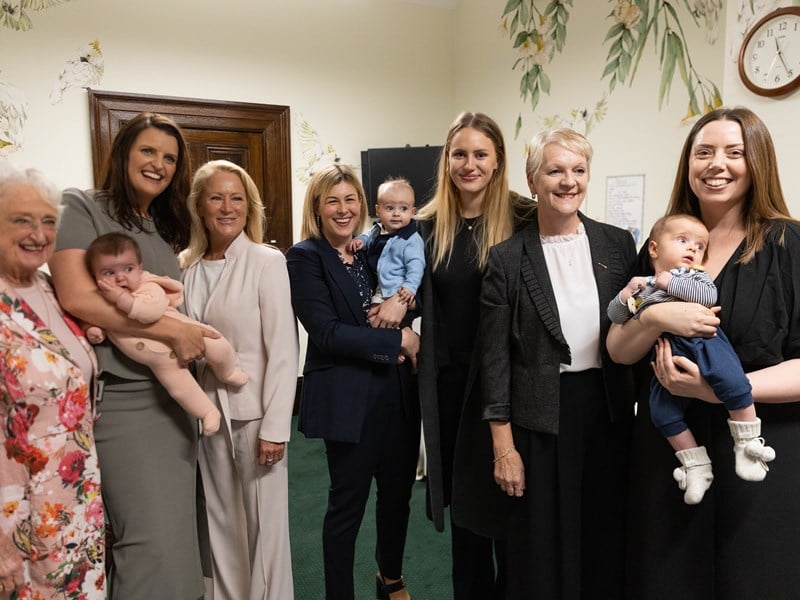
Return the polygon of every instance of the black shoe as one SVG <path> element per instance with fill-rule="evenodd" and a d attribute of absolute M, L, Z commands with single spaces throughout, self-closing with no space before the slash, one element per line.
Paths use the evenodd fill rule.
<path fill-rule="evenodd" d="M 405 582 L 402 577 L 397 581 L 390 584 L 385 583 L 381 575 L 376 575 L 376 600 L 390 600 L 390 594 L 406 588 Z"/>

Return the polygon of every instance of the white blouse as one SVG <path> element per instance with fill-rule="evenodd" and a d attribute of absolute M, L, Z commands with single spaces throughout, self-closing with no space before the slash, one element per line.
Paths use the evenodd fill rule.
<path fill-rule="evenodd" d="M 197 271 L 198 276 L 197 283 L 200 285 L 193 285 L 190 291 L 191 295 L 190 301 L 186 303 L 188 316 L 197 321 L 204 322 L 203 317 L 205 313 L 205 308 L 211 293 L 215 287 L 224 269 L 226 263 L 225 259 L 213 260 L 200 259 Z"/>
<path fill-rule="evenodd" d="M 601 367 L 599 305 L 598 295 L 592 267 L 590 246 L 583 223 L 580 223 L 576 234 L 549 236 L 540 236 L 545 259 L 556 300 L 562 331 L 571 351 L 571 364 L 560 364 L 560 372 L 577 372 Z"/>

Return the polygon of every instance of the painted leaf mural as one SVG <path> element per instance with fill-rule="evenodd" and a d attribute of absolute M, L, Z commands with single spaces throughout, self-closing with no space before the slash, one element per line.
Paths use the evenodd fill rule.
<path fill-rule="evenodd" d="M 660 76 L 658 94 L 660 111 L 667 102 L 677 77 L 686 91 L 688 106 L 684 122 L 722 105 L 723 101 L 717 85 L 698 71 L 693 63 L 684 28 L 690 26 L 704 29 L 707 43 L 712 44 L 717 40 L 723 0 L 609 0 L 612 9 L 608 16 L 612 23 L 601 43 L 609 47 L 600 79 L 607 81 L 607 91 L 593 108 L 573 108 L 567 116 L 555 115 L 543 118 L 544 123 L 575 124 L 586 132 L 605 115 L 606 101 L 619 85 L 633 85 L 638 67 L 650 40 L 658 61 Z M 519 94 L 535 113 L 542 93 L 549 94 L 552 84 L 545 69 L 557 52 L 562 52 L 567 41 L 567 24 L 570 14 L 568 8 L 573 6 L 572 0 L 507 0 L 501 19 L 501 27 L 520 54 L 511 69 L 521 71 Z M 515 139 L 522 126 L 522 112 L 515 124 Z"/>
<path fill-rule="evenodd" d="M 653 43 L 653 49 L 657 55 L 661 74 L 658 93 L 660 110 L 669 97 L 672 85 L 677 74 L 686 90 L 688 105 L 685 122 L 722 105 L 721 93 L 714 82 L 697 71 L 692 61 L 683 25 L 690 20 L 694 26 L 706 28 L 706 39 L 711 43 L 716 40 L 722 0 L 677 0 L 673 2 L 662 0 L 609 0 L 616 5 L 608 16 L 614 22 L 607 33 L 604 43 L 610 43 L 602 78 L 608 78 L 609 93 L 613 92 L 617 84 L 633 84 L 638 66 L 650 39 Z"/>
<path fill-rule="evenodd" d="M 38 11 L 54 7 L 70 0 L 0 0 L 0 25 L 2 25 L 16 31 L 28 31 L 34 26 L 28 11 Z"/>
<path fill-rule="evenodd" d="M 572 7 L 572 0 L 552 0 L 540 11 L 533 0 L 508 0 L 502 16 L 502 27 L 513 42 L 513 47 L 519 50 L 520 56 L 513 65 L 512 69 L 521 71 L 520 88 L 520 95 L 523 101 L 530 102 L 532 112 L 536 110 L 541 93 L 550 94 L 551 82 L 545 70 L 545 66 L 550 63 L 556 51 L 562 52 L 567 38 L 567 22 L 570 16 L 566 6 Z M 515 126 L 515 137 L 518 136 L 522 123 L 522 117 L 520 113 Z"/>

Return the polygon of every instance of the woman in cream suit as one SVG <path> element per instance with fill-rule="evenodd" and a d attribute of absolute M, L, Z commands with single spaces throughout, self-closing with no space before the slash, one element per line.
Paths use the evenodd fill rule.
<path fill-rule="evenodd" d="M 205 163 L 195 174 L 188 204 L 192 219 L 191 244 L 182 257 L 185 268 L 184 281 L 187 314 L 218 329 L 234 346 L 242 369 L 249 374 L 249 382 L 241 388 L 231 388 L 219 382 L 200 360 L 197 373 L 202 387 L 224 415 L 225 426 L 214 436 L 203 438 L 200 450 L 200 464 L 205 493 L 211 551 L 214 600 L 292 600 L 293 588 L 288 523 L 288 482 L 285 449 L 289 436 L 297 373 L 298 343 L 285 260 L 280 251 L 261 244 L 263 235 L 263 209 L 257 188 L 248 174 L 235 164 L 221 160 Z"/>

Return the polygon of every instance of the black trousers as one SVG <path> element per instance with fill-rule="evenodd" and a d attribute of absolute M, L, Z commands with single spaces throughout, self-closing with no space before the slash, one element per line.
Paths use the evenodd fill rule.
<path fill-rule="evenodd" d="M 356 540 L 369 496 L 371 483 L 374 477 L 377 487 L 376 514 L 376 563 L 382 575 L 392 579 L 401 577 L 404 550 L 410 509 L 409 505 L 419 450 L 420 420 L 412 416 L 414 411 L 404 410 L 399 368 L 391 368 L 374 386 L 360 441 L 356 443 L 326 441 L 327 460 L 331 482 L 329 490 L 327 510 L 323 526 L 323 547 L 326 596 L 327 600 L 354 600 L 353 566 Z"/>

